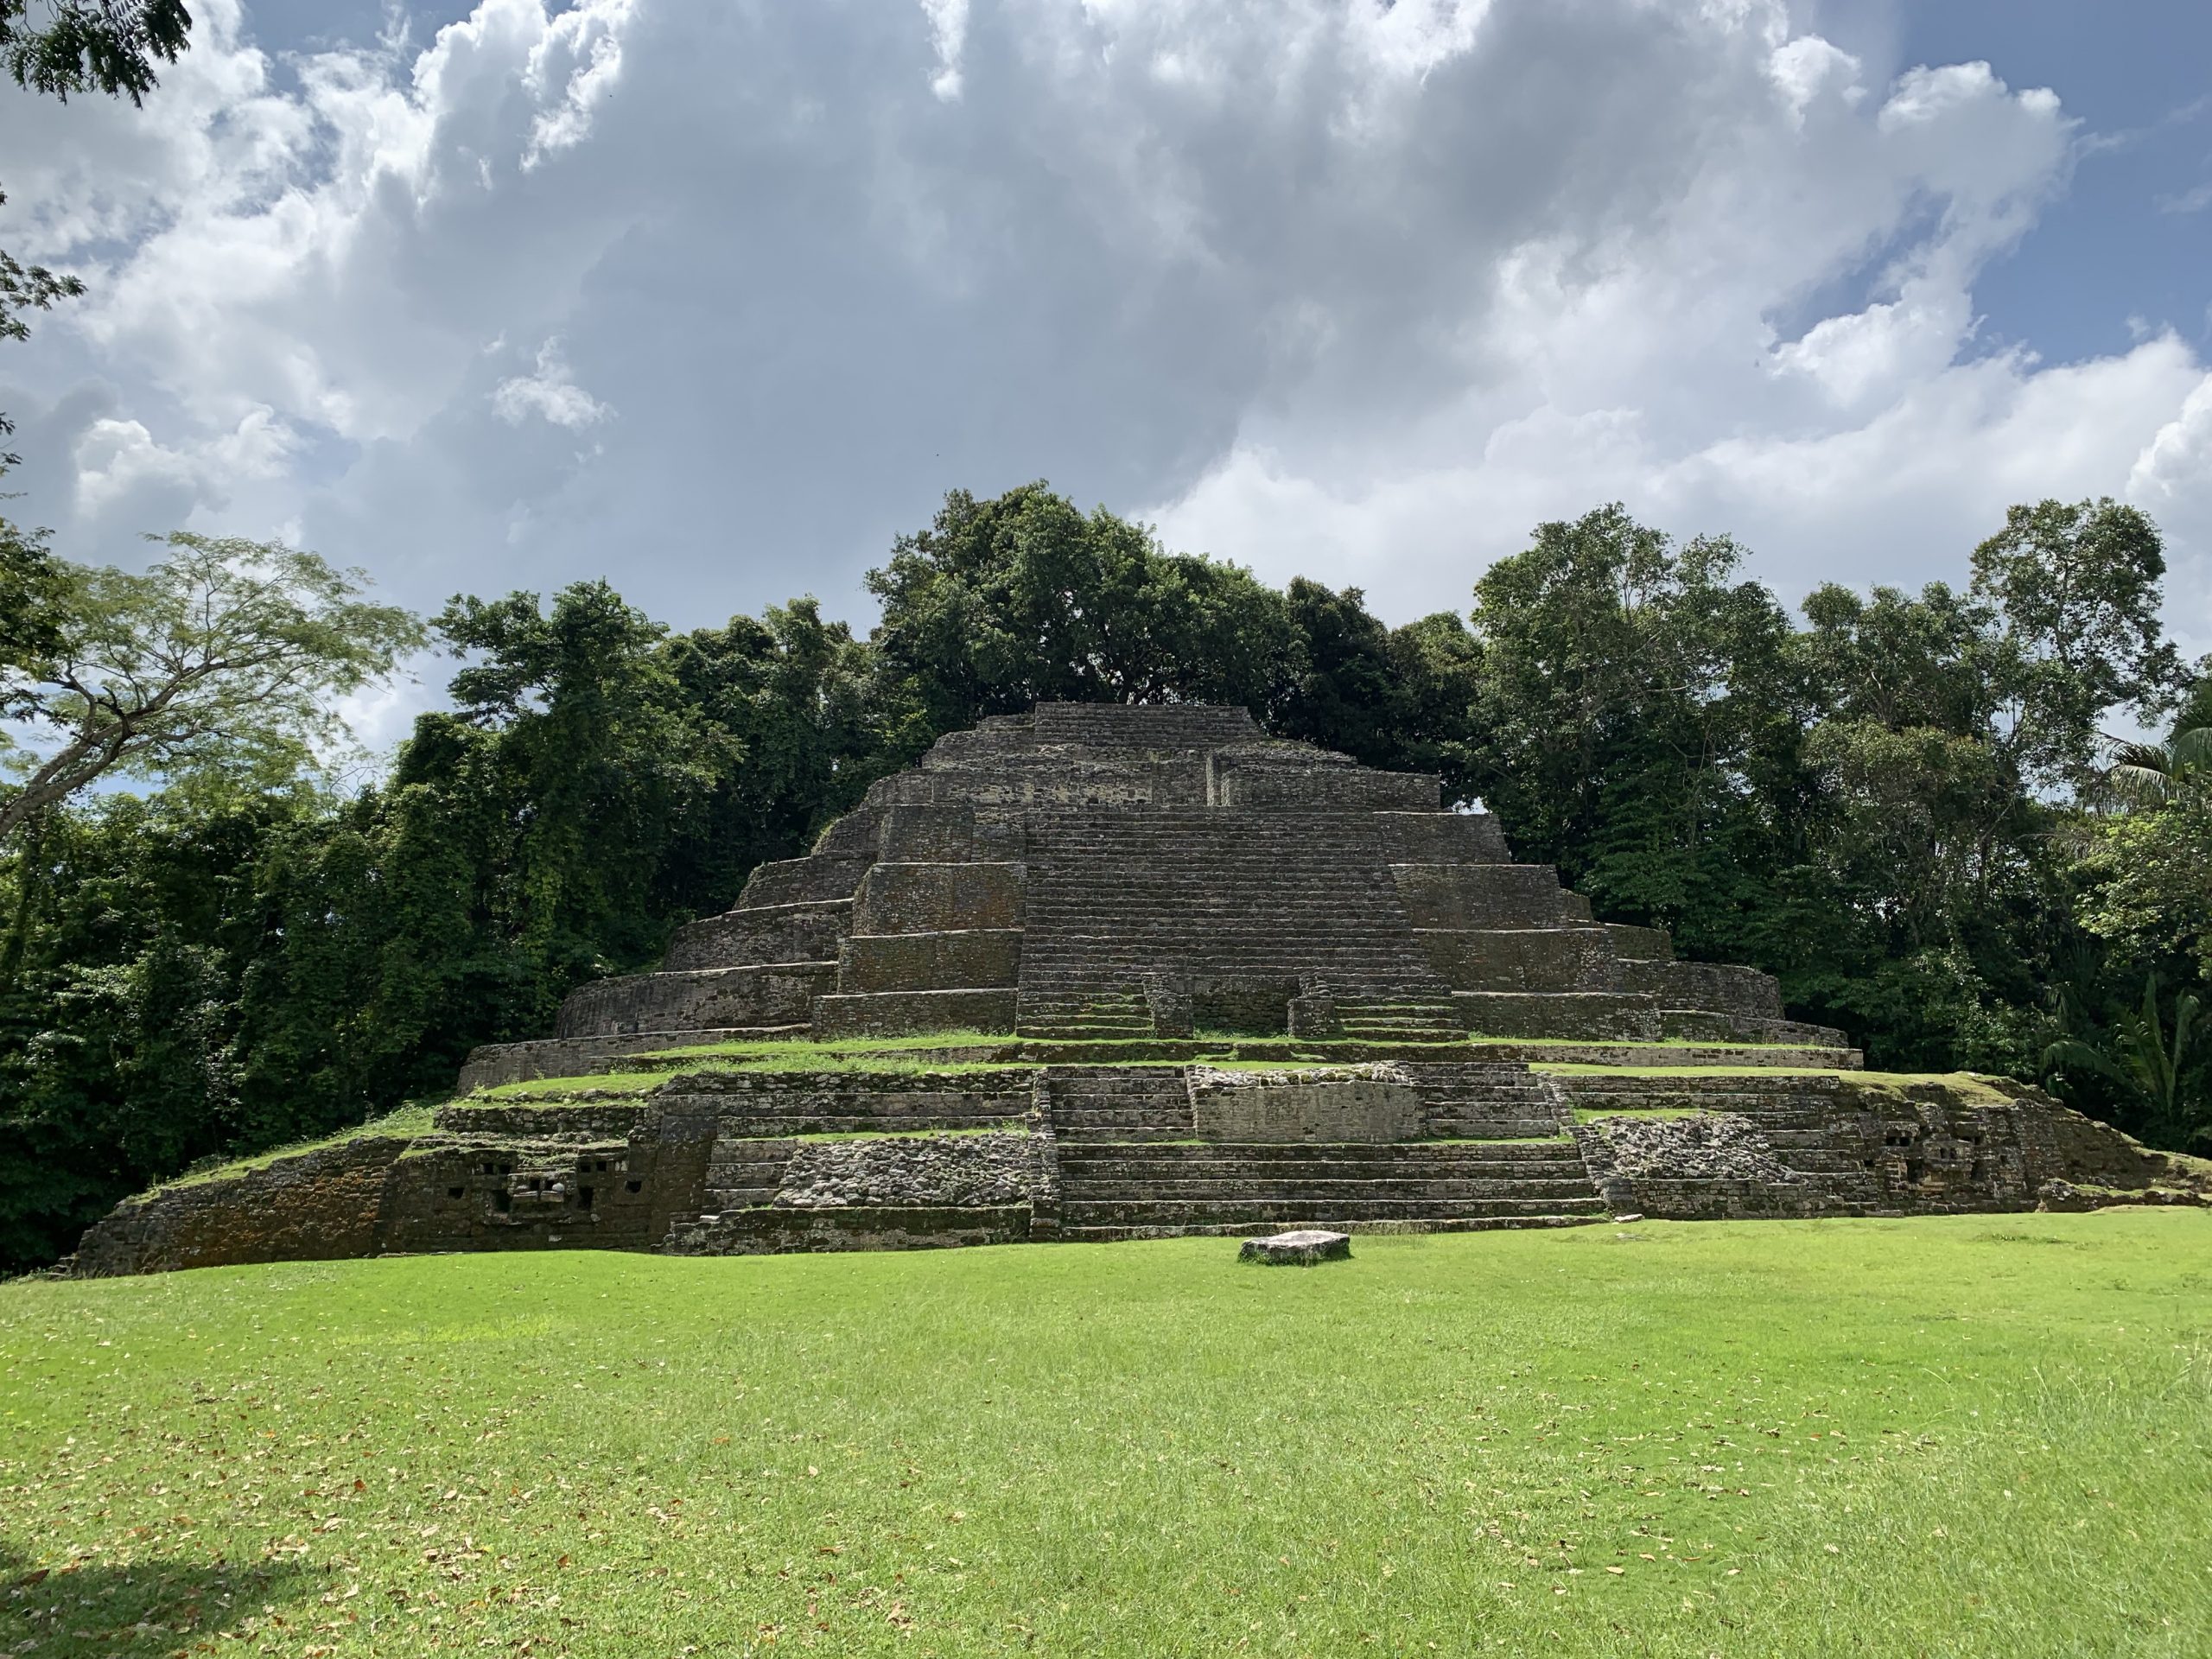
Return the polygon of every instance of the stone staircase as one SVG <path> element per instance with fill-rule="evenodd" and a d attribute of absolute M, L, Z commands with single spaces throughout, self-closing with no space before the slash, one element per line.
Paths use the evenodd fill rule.
<path fill-rule="evenodd" d="M 1364 1033 L 1458 1034 L 1447 988 L 1413 938 L 1385 866 L 1372 811 L 1245 810 L 1216 808 L 1096 810 L 1033 815 L 1029 826 L 1027 930 L 1020 976 L 1021 1031 L 1058 1035 L 1071 1028 L 1150 1030 L 1141 991 L 1147 977 L 1167 969 L 1191 984 L 1198 1026 L 1210 1025 L 1208 1001 L 1276 997 L 1283 1006 L 1307 983 L 1323 982 Z"/>
<path fill-rule="evenodd" d="M 1147 1066 L 1066 1065 L 1046 1067 L 1039 1075 L 1035 1096 L 1060 1147 L 1101 1142 L 1129 1143 L 1190 1141 L 1195 1133 L 1185 1068 L 1179 1065 Z"/>
<path fill-rule="evenodd" d="M 1430 1139 L 1444 1141 L 1554 1137 L 1564 1132 L 1572 1115 L 1554 1085 L 1520 1061 L 1422 1062 L 1412 1068 L 1422 1101 L 1425 1130 Z"/>
<path fill-rule="evenodd" d="M 1345 1230 L 1458 1230 L 1567 1224 L 1603 1219 L 1606 1211 L 1573 1141 L 1561 1138 L 1459 1144 L 1166 1144 L 1064 1140 L 1059 1147 L 1059 1237 L 1095 1240 L 1188 1234 L 1235 1234 L 1309 1224 Z"/>
<path fill-rule="evenodd" d="M 1020 992 L 1017 1027 L 1023 1036 L 1046 1039 L 1077 1041 L 1150 1037 L 1155 1029 L 1146 998 L 1139 992 L 1102 988 L 1045 988 Z"/>
<path fill-rule="evenodd" d="M 1380 1043 L 1464 1043 L 1466 1030 L 1450 999 L 1427 996 L 1417 990 L 1408 994 L 1334 997 L 1338 1035 L 1342 1039 Z"/>

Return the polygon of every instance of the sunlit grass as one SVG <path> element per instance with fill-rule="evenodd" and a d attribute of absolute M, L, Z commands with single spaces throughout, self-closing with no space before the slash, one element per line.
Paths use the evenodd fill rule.
<path fill-rule="evenodd" d="M 1351 1263 L 1308 1270 L 1238 1268 L 1233 1240 L 733 1260 L 540 1253 L 223 1269 L 130 1281 L 0 1288 L 0 1649 L 48 1656 L 219 1651 L 377 1656 L 484 1649 L 544 1655 L 1015 1654 L 2196 1655 L 2212 1650 L 2212 1221 L 2192 1211 L 1894 1221 L 1605 1226 L 1553 1233 L 1360 1238 Z"/>

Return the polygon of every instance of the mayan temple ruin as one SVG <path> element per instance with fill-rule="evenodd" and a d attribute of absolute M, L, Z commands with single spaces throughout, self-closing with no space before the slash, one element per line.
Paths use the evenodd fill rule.
<path fill-rule="evenodd" d="M 918 766 L 881 780 L 803 857 L 757 868 L 733 910 L 681 929 L 660 971 L 586 984 L 569 996 L 549 1039 L 479 1050 L 435 1113 L 179 1181 L 126 1202 L 86 1236 L 73 1268 L 96 1274 L 238 1262 L 497 1249 L 593 1248 L 709 1254 L 1263 1232 L 1302 1224 L 1357 1231 L 1567 1225 L 1626 1214 L 1704 1219 L 2017 1209 L 2160 1195 L 2167 1159 L 2005 1079 L 1874 1076 L 1838 1032 L 1786 1020 L 1774 979 L 1752 969 L 1677 960 L 1663 931 L 1605 923 L 1547 867 L 1516 863 L 1494 818 L 1444 807 L 1435 777 L 1379 772 L 1305 744 L 1267 739 L 1242 708 L 1047 704 L 943 738 Z"/>

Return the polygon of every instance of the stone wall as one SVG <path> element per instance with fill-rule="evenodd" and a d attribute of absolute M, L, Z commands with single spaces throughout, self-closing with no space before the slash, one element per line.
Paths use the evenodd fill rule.
<path fill-rule="evenodd" d="M 880 935 L 973 930 L 1019 930 L 1023 924 L 1025 867 L 1018 863 L 880 863 L 872 868 L 861 887 L 852 926 L 856 934 Z"/>
<path fill-rule="evenodd" d="M 804 1027 L 811 1020 L 813 998 L 836 986 L 836 963 L 653 973 L 598 980 L 580 987 L 563 1000 L 554 1035 L 565 1038 L 751 1027 Z"/>
<path fill-rule="evenodd" d="M 1227 1071 L 1198 1065 L 1190 1071 L 1189 1089 L 1197 1135 L 1204 1141 L 1246 1143 L 1323 1142 L 1343 1144 L 1395 1142 L 1418 1139 L 1422 1132 L 1422 1102 L 1406 1071 L 1384 1065 L 1284 1072 Z"/>
<path fill-rule="evenodd" d="M 1438 974 L 1456 990 L 1508 992 L 1612 991 L 1643 988 L 1623 985 L 1608 930 L 1592 925 L 1509 930 L 1414 929 Z"/>
<path fill-rule="evenodd" d="M 2099 1179 L 2114 1187 L 2141 1188 L 2163 1179 L 2171 1161 L 2026 1086 L 1996 1079 L 1908 1081 L 1833 1076 L 1636 1077 L 1561 1074 L 1553 1082 L 1582 1111 L 1622 1112 L 1577 1126 L 1593 1173 L 1616 1207 L 1670 1218 L 1714 1219 L 1780 1214 L 1907 1214 L 2032 1209 L 2051 1181 Z M 1708 1110 L 1705 1118 L 1640 1118 L 1637 1113 Z M 1773 1178 L 1773 1164 L 1789 1171 L 1787 1180 Z"/>
<path fill-rule="evenodd" d="M 1034 1072 L 1027 1068 L 977 1072 L 701 1072 L 677 1076 L 658 1091 L 652 1103 L 659 1111 L 709 1113 L 721 1122 L 723 1133 L 763 1136 L 992 1128 L 1020 1122 L 1031 1109 Z"/>
<path fill-rule="evenodd" d="M 998 988 L 1011 988 L 1018 985 L 1023 934 L 1020 929 L 976 929 L 962 931 L 879 935 L 855 935 L 844 940 L 839 948 L 837 987 L 840 995 L 883 991 Z"/>
<path fill-rule="evenodd" d="M 677 931 L 661 968 L 666 971 L 832 960 L 837 957 L 839 941 L 850 926 L 852 901 L 847 898 L 736 910 L 687 925 Z"/>
<path fill-rule="evenodd" d="M 943 990 L 823 995 L 815 1004 L 815 1033 L 825 1039 L 919 1034 L 935 1032 L 970 1031 L 1011 1033 L 1015 1030 L 1019 998 L 1015 989 L 957 988 Z"/>
<path fill-rule="evenodd" d="M 345 1258 L 373 1255 L 386 1174 L 412 1143 L 406 1136 L 373 1136 L 274 1158 L 264 1166 L 231 1174 L 174 1184 L 126 1200 L 86 1232 L 78 1247 L 73 1269 L 78 1276 L 96 1277 L 245 1263 Z"/>
<path fill-rule="evenodd" d="M 773 1204 L 779 1207 L 811 1209 L 872 1206 L 911 1209 L 977 1209 L 1029 1204 L 1038 1179 L 1039 1152 L 1036 1138 L 1025 1132 L 806 1141 L 798 1145 L 785 1166 Z"/>
<path fill-rule="evenodd" d="M 1564 896 L 1555 872 L 1549 865 L 1395 863 L 1388 867 L 1409 922 L 1416 929 L 1486 930 L 1557 927 L 1567 919 Z"/>
<path fill-rule="evenodd" d="M 1385 861 L 1392 864 L 1509 863 L 1511 857 L 1503 833 L 1493 814 L 1387 810 L 1376 812 L 1374 822 Z"/>
<path fill-rule="evenodd" d="M 814 856 L 763 863 L 753 869 L 739 899 L 738 908 L 751 908 L 851 898 L 873 860 L 873 855 Z"/>
<path fill-rule="evenodd" d="M 1218 806 L 1251 810 L 1327 808 L 1379 811 L 1436 811 L 1439 800 L 1439 782 L 1433 776 L 1378 772 L 1360 768 L 1252 761 L 1217 768 L 1214 801 Z"/>

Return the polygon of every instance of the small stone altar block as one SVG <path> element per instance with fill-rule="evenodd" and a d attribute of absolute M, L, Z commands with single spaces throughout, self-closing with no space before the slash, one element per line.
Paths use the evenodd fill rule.
<path fill-rule="evenodd" d="M 1244 1240 L 1240 1251 L 1239 1261 L 1271 1265 L 1313 1265 L 1325 1261 L 1347 1260 L 1351 1258 L 1351 1240 L 1347 1234 L 1319 1230 L 1298 1230 L 1269 1236 Z"/>

